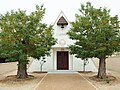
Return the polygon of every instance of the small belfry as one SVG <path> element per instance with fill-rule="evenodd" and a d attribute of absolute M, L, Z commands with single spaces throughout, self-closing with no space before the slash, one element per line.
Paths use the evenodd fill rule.
<path fill-rule="evenodd" d="M 57 23 L 58 27 L 60 24 L 61 28 L 64 28 L 65 25 L 68 25 L 68 22 L 66 20 L 63 16 L 61 16 Z"/>

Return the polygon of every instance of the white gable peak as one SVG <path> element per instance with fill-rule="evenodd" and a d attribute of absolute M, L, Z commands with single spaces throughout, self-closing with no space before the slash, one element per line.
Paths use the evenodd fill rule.
<path fill-rule="evenodd" d="M 69 21 L 65 15 L 63 11 L 61 11 L 54 23 L 53 26 L 56 25 L 57 25 L 57 23 L 62 16 L 66 21 L 69 25 Z"/>

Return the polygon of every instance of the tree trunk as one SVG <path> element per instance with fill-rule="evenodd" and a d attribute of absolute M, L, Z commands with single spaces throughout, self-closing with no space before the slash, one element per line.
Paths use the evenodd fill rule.
<path fill-rule="evenodd" d="M 99 58 L 99 65 L 97 78 L 103 79 L 106 78 L 106 63 L 105 59 L 107 58 Z"/>
<path fill-rule="evenodd" d="M 42 64 L 40 68 L 41 70 L 42 73 Z"/>
<path fill-rule="evenodd" d="M 85 60 L 82 62 L 84 62 L 83 65 L 83 72 L 85 72 L 85 68 L 86 64 L 85 66 Z"/>
<path fill-rule="evenodd" d="M 27 78 L 28 74 L 27 73 L 27 64 L 26 64 L 23 62 L 19 60 L 18 63 L 18 69 L 17 74 L 17 78 L 22 79 L 23 79 Z"/>

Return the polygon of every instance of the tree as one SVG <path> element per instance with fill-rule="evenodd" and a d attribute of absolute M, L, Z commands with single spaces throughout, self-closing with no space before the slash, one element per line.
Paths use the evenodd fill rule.
<path fill-rule="evenodd" d="M 31 57 L 39 59 L 44 56 L 47 55 L 51 54 L 50 53 L 51 46 L 55 44 L 56 40 L 53 37 L 53 29 L 51 25 L 49 26 L 46 25 L 48 24 L 42 23 L 42 19 L 44 15 L 45 11 L 45 9 L 42 4 L 41 6 L 36 5 L 36 10 L 29 15 L 26 14 L 26 12 L 19 9 L 18 11 L 14 11 L 8 12 L 4 15 L 0 15 L 0 30 L 1 28 L 0 37 L 0 57 L 5 58 L 10 61 L 18 61 L 18 65 L 17 78 L 27 78 L 28 74 L 27 73 L 27 67 L 28 61 L 29 63 L 28 57 Z"/>
<path fill-rule="evenodd" d="M 45 58 L 44 56 L 40 61 L 40 70 L 42 73 L 43 68 L 42 70 L 44 64 L 46 63 Z"/>
<path fill-rule="evenodd" d="M 79 10 L 80 14 L 76 14 L 76 18 L 75 22 L 72 22 L 72 27 L 68 33 L 71 39 L 76 40 L 76 41 L 73 46 L 72 44 L 70 47 L 71 53 L 76 55 L 76 57 L 84 59 L 89 58 L 90 58 L 94 57 L 99 58 L 99 65 L 97 77 L 103 79 L 106 77 L 106 63 L 105 61 L 107 57 L 112 55 L 115 52 L 120 51 L 120 38 L 119 23 L 118 16 L 111 17 L 109 13 L 110 13 L 110 10 L 108 10 L 105 8 L 100 7 L 99 9 L 93 7 L 90 2 L 87 2 L 86 5 L 84 5 L 82 4 L 80 9 Z"/>
<path fill-rule="evenodd" d="M 89 63 L 88 58 L 87 58 L 83 60 L 83 69 L 84 73 L 86 71 L 85 68 L 86 70 L 86 65 L 90 64 Z"/>

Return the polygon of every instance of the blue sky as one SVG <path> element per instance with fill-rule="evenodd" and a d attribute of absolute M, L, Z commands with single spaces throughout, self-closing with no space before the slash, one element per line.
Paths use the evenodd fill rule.
<path fill-rule="evenodd" d="M 47 24 L 53 23 L 61 11 L 62 10 L 65 14 L 69 21 L 73 21 L 75 18 L 75 13 L 78 13 L 78 9 L 80 8 L 80 4 L 84 4 L 88 1 L 90 1 L 94 7 L 98 8 L 99 7 L 107 7 L 107 9 L 111 9 L 111 15 L 119 15 L 120 17 L 120 5 L 119 0 L 1 0 L 0 3 L 0 13 L 3 14 L 7 12 L 8 11 L 13 10 L 17 10 L 19 8 L 23 10 L 26 10 L 28 14 L 29 13 L 35 9 L 35 5 L 37 4 L 39 5 L 44 4 L 45 9 L 46 7 L 46 12 L 43 20 L 45 21 L 43 22 L 49 23 Z"/>

